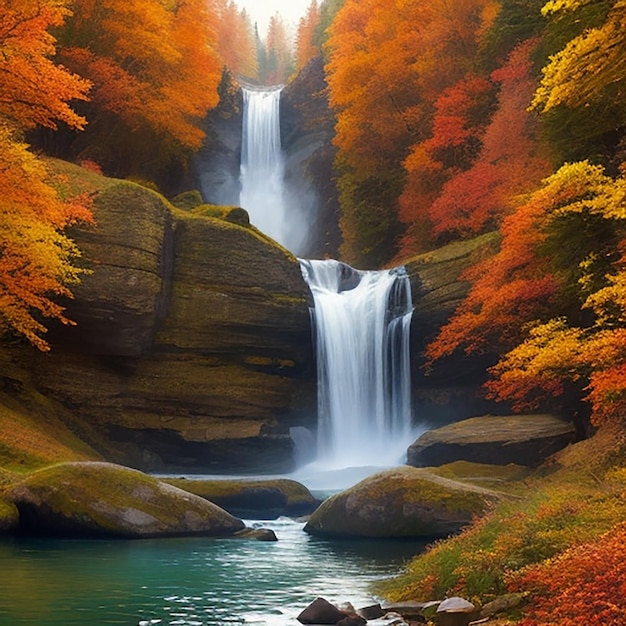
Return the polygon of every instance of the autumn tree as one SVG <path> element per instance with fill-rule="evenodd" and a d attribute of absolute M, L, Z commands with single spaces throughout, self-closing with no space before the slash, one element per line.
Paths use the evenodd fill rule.
<path fill-rule="evenodd" d="M 246 10 L 240 10 L 234 0 L 220 0 L 217 6 L 218 18 L 216 26 L 218 35 L 217 48 L 220 56 L 224 64 L 232 74 L 242 77 L 250 81 L 258 80 L 258 61 L 256 51 L 254 29 Z"/>
<path fill-rule="evenodd" d="M 85 100 L 89 83 L 54 63 L 55 40 L 49 29 L 60 26 L 70 13 L 66 3 L 54 0 L 0 0 L 0 332 L 17 332 L 42 350 L 49 348 L 42 336 L 46 329 L 42 321 L 45 317 L 70 323 L 54 296 L 71 296 L 68 286 L 76 282 L 81 272 L 71 263 L 80 253 L 62 230 L 74 221 L 91 219 L 86 198 L 64 199 L 57 191 L 44 163 L 30 152 L 27 145 L 19 138 L 22 131 L 40 125 L 53 129 L 60 123 L 80 130 L 86 121 L 69 106 L 72 100 Z"/>
<path fill-rule="evenodd" d="M 542 71 L 542 81 L 533 103 L 534 107 L 542 112 L 543 132 L 550 142 L 557 162 L 590 159 L 615 167 L 622 161 L 624 129 L 626 122 L 626 107 L 624 93 L 626 74 L 626 51 L 624 31 L 626 27 L 626 7 L 623 1 L 607 0 L 584 1 L 564 0 L 547 2 L 542 11 L 546 21 L 544 38 L 550 54 Z"/>
<path fill-rule="evenodd" d="M 563 244 L 559 236 L 565 223 L 574 221 L 579 232 L 586 226 L 588 241 L 580 241 L 580 235 L 568 244 L 575 247 L 577 259 L 571 259 L 572 251 L 564 257 L 556 251 L 552 253 L 563 266 L 577 260 L 575 275 L 569 277 L 569 283 L 577 286 L 583 315 L 555 317 L 543 322 L 535 322 L 530 326 L 528 338 L 505 355 L 493 371 L 495 377 L 487 387 L 495 399 L 513 399 L 519 407 L 533 406 L 545 396 L 560 396 L 571 382 L 586 388 L 588 400 L 592 407 L 592 420 L 597 424 L 604 420 L 619 419 L 626 409 L 626 275 L 626 178 L 609 178 L 600 167 L 583 162 L 563 166 L 552 179 L 581 188 L 579 195 L 560 203 L 552 213 L 546 232 Z"/>
<path fill-rule="evenodd" d="M 275 85 L 285 83 L 293 70 L 293 61 L 292 48 L 285 24 L 279 14 L 277 13 L 270 18 L 265 44 L 266 64 L 262 73 L 260 68 L 260 82 L 265 85 Z"/>
<path fill-rule="evenodd" d="M 506 354 L 491 371 L 493 378 L 486 386 L 491 398 L 514 402 L 516 409 L 534 409 L 569 390 L 586 388 L 593 411 L 592 419 L 596 422 L 621 414 L 626 407 L 626 324 L 626 269 L 624 253 L 626 241 L 626 179 L 608 177 L 599 166 L 580 162 L 564 165 L 503 222 L 501 247 L 498 253 L 470 270 L 467 275 L 473 285 L 467 297 L 427 351 L 431 362 L 458 349 L 471 353 L 489 350 Z"/>
<path fill-rule="evenodd" d="M 447 230 L 451 223 L 445 217 L 447 207 L 445 198 L 451 196 L 459 214 L 473 211 L 481 194 L 486 195 L 492 187 L 493 173 L 486 171 L 476 172 L 478 176 L 466 172 L 472 167 L 482 145 L 482 141 L 493 100 L 493 84 L 484 77 L 470 75 L 443 91 L 436 102 L 432 126 L 432 137 L 413 146 L 403 165 L 407 173 L 405 186 L 399 200 L 399 217 L 408 226 L 401 240 L 398 256 L 400 260 L 429 246 L 432 239 L 431 230 L 436 236 Z M 469 180 L 478 177 L 471 191 Z"/>
<path fill-rule="evenodd" d="M 62 156 L 89 157 L 101 163 L 108 172 L 120 175 L 135 173 L 154 176 L 168 161 L 182 158 L 186 151 L 198 148 L 205 136 L 200 124 L 207 111 L 218 102 L 217 87 L 220 81 L 222 64 L 216 51 L 216 9 L 203 0 L 179 0 L 169 3 L 151 0 L 75 0 L 75 12 L 60 34 L 60 58 L 73 70 L 93 81 L 92 100 L 84 112 L 90 124 L 86 133 L 74 141 Z"/>
<path fill-rule="evenodd" d="M 53 0 L 0 0 L 0 117 L 14 127 L 26 129 L 40 125 L 55 129 L 60 121 L 72 127 L 82 129 L 86 120 L 77 114 L 69 104 L 72 100 L 85 100 L 89 83 L 53 61 L 56 41 L 49 29 L 61 26 L 70 13 L 68 7 L 70 3 Z"/>
<path fill-rule="evenodd" d="M 470 166 L 447 180 L 438 196 L 428 209 L 435 235 L 445 234 L 463 238 L 498 228 L 503 217 L 514 210 L 516 199 L 522 194 L 530 192 L 538 186 L 542 178 L 550 173 L 550 164 L 537 137 L 537 115 L 527 110 L 536 87 L 536 82 L 533 77 L 531 56 L 537 45 L 537 40 L 529 40 L 515 48 L 504 66 L 491 74 L 492 81 L 499 87 L 496 109 L 480 138 L 480 146 Z"/>
<path fill-rule="evenodd" d="M 306 15 L 299 22 L 296 41 L 297 48 L 296 52 L 297 70 L 302 69 L 311 59 L 320 54 L 321 50 L 317 40 L 316 33 L 318 25 L 320 21 L 320 9 L 316 0 L 311 0 L 311 3 L 307 9 Z"/>
<path fill-rule="evenodd" d="M 398 221 L 398 199 L 405 183 L 403 164 L 412 147 L 429 139 L 434 112 L 433 106 L 444 90 L 459 81 L 471 70 L 478 40 L 494 16 L 497 3 L 487 0 L 468 0 L 452 3 L 441 0 L 430 2 L 394 2 L 346 0 L 330 28 L 326 46 L 330 103 L 337 115 L 335 144 L 338 149 L 339 182 L 342 210 L 343 255 L 350 261 L 372 266 L 390 259 L 400 228 Z"/>

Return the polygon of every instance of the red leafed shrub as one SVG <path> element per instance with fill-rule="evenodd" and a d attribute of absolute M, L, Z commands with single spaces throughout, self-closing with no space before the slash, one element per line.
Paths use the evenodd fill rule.
<path fill-rule="evenodd" d="M 626 622 L 626 561 L 625 557 L 626 535 L 626 524 L 622 524 L 594 542 L 573 547 L 557 557 L 527 568 L 513 575 L 509 584 L 512 591 L 531 591 L 532 598 L 525 616 L 518 626 L 623 626 Z"/>

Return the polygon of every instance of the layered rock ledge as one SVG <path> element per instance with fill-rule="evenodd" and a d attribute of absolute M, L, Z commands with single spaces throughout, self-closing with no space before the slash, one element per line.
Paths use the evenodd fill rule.
<path fill-rule="evenodd" d="M 22 353 L 38 389 L 74 412 L 83 428 L 79 434 L 108 460 L 149 471 L 276 472 L 292 469 L 294 447 L 289 434 L 290 425 L 305 425 L 315 417 L 315 381 L 308 306 L 309 293 L 294 256 L 245 222 L 241 210 L 213 211 L 206 205 L 179 210 L 157 193 L 131 182 L 105 178 L 59 161 L 52 164 L 65 177 L 70 193 L 87 192 L 94 197 L 95 226 L 76 227 L 71 234 L 84 254 L 82 261 L 92 273 L 85 275 L 66 311 L 77 326 L 51 328 L 48 337 L 53 347 L 51 354 Z"/>
<path fill-rule="evenodd" d="M 532 415 L 484 416 L 467 419 L 424 433 L 409 448 L 407 454 L 407 464 L 417 467 L 437 466 L 459 461 L 499 465 L 515 464 L 529 466 L 537 466 L 549 456 L 575 441 L 575 428 L 572 423 L 555 416 L 546 414 Z"/>

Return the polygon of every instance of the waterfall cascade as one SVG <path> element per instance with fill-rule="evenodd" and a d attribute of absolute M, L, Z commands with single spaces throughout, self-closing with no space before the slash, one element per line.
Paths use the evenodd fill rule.
<path fill-rule="evenodd" d="M 315 261 L 301 260 L 301 269 L 315 299 L 312 314 L 317 356 L 318 378 L 318 434 L 317 459 L 324 468 L 394 465 L 400 461 L 411 439 L 409 335 L 412 306 L 409 280 L 403 267 L 379 272 L 357 270 L 337 261 Z M 249 212 L 253 224 L 297 255 L 306 235 L 306 221 L 298 211 L 293 200 L 286 201 L 285 180 L 285 162 L 280 139 L 280 88 L 264 89 L 244 88 L 244 109 L 240 204 Z"/>
<path fill-rule="evenodd" d="M 241 189 L 240 198 L 240 205 L 247 210 L 254 225 L 284 246 L 288 247 L 289 220 L 285 207 L 283 182 L 285 166 L 280 137 L 280 95 L 283 88 L 267 89 L 251 89 L 243 88 L 244 114 L 242 136 L 242 152 L 240 176 Z"/>
<path fill-rule="evenodd" d="M 409 340 L 412 306 L 410 284 L 404 268 L 381 271 L 358 271 L 338 261 L 315 261 L 301 260 L 302 271 L 315 300 L 312 314 L 317 354 L 318 380 L 318 460 L 327 468 L 337 467 L 398 464 L 411 440 L 410 371 Z"/>

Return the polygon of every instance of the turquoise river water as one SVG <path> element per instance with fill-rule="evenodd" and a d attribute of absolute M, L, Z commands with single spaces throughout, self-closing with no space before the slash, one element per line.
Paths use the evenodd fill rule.
<path fill-rule="evenodd" d="M 318 595 L 338 604 L 350 600 L 356 607 L 369 605 L 375 600 L 367 587 L 375 580 L 399 572 L 406 560 L 419 551 L 421 546 L 402 542 L 345 541 L 333 542 L 311 537 L 302 531 L 303 524 L 285 518 L 258 524 L 275 530 L 279 542 L 269 543 L 248 540 L 191 538 L 123 541 L 51 540 L 18 539 L 0 541 L 0 626 L 213 626 L 235 624 L 278 626 L 297 624 L 295 617 Z"/>

